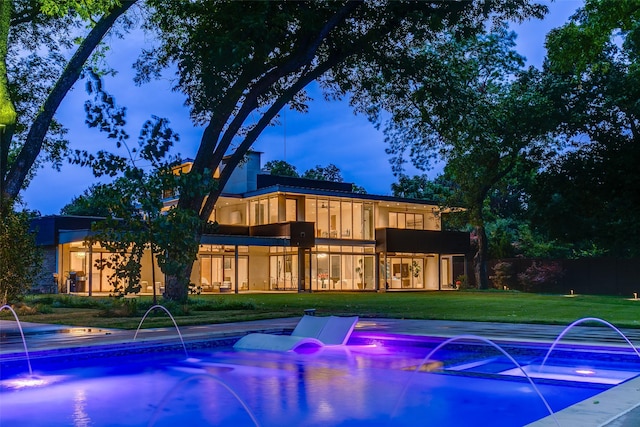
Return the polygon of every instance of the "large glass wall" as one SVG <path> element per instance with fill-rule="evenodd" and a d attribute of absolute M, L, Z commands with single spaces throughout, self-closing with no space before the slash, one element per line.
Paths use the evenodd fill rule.
<path fill-rule="evenodd" d="M 249 203 L 249 225 L 258 225 L 278 223 L 284 221 L 296 221 L 298 216 L 298 198 L 285 198 L 282 196 L 270 196 L 251 200 Z M 315 206 L 312 210 L 315 215 Z"/>
<path fill-rule="evenodd" d="M 402 212 L 389 212 L 389 228 L 409 229 L 413 229 L 422 230 L 424 227 L 424 218 L 423 214 L 418 214 Z"/>
<path fill-rule="evenodd" d="M 239 225 L 247 225 L 246 210 L 246 203 L 239 203 L 232 199 L 229 203 L 225 202 L 222 206 L 217 207 L 215 211 L 215 217 L 218 222 L 222 224 Z"/>
<path fill-rule="evenodd" d="M 285 247 L 270 247 L 269 265 L 270 283 L 269 290 L 298 290 L 298 264 L 297 249 Z"/>
<path fill-rule="evenodd" d="M 254 200 L 250 201 L 249 205 L 250 219 L 250 225 L 261 225 L 267 223 L 267 214 L 269 211 L 269 199 L 265 198 L 264 199 Z"/>
<path fill-rule="evenodd" d="M 238 265 L 236 265 L 235 246 L 215 245 L 201 245 L 199 258 L 200 264 L 200 278 L 199 285 L 202 292 L 229 292 L 235 290 L 236 282 L 236 273 L 238 278 L 238 290 L 244 290 L 248 289 L 249 279 L 249 270 L 248 247 L 244 246 L 238 246 Z"/>
<path fill-rule="evenodd" d="M 318 245 L 312 253 L 311 258 L 311 290 L 327 291 L 340 290 L 375 290 L 375 273 L 374 269 L 375 259 L 373 247 L 334 246 Z"/>
<path fill-rule="evenodd" d="M 60 268 L 62 273 L 59 292 L 102 293 L 110 294 L 114 291 L 113 287 L 108 278 L 113 275 L 114 270 L 105 263 L 112 255 L 97 243 L 90 247 L 83 242 L 74 242 L 62 245 L 61 263 Z M 143 256 L 140 283 L 140 293 L 152 293 L 153 275 L 151 269 L 151 254 L 146 250 Z M 155 279 L 157 292 L 161 293 L 164 287 L 164 276 L 156 263 Z M 104 268 L 98 268 L 101 263 Z M 123 286 L 124 282 L 118 285 Z"/>
<path fill-rule="evenodd" d="M 386 266 L 384 255 L 380 259 L 380 286 L 390 290 L 441 290 L 454 289 L 449 284 L 457 271 L 464 271 L 464 256 L 454 256 L 457 262 L 452 265 L 451 255 L 441 256 L 434 254 L 394 254 L 386 256 Z"/>
<path fill-rule="evenodd" d="M 374 213 L 373 204 L 345 199 L 328 199 L 311 197 L 307 197 L 305 201 L 305 220 L 316 224 L 316 237 L 321 238 L 344 239 L 371 240 L 375 240 Z"/>
<path fill-rule="evenodd" d="M 425 289 L 425 283 L 424 279 L 425 271 L 425 263 L 424 257 L 407 255 L 405 256 L 396 256 L 387 258 L 390 268 L 388 276 L 388 289 Z"/>

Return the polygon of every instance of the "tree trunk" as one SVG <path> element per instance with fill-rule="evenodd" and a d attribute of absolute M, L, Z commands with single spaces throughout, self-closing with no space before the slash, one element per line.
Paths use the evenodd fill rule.
<path fill-rule="evenodd" d="M 5 205 L 5 199 L 9 198 L 5 193 L 5 189 L 4 182 L 6 173 L 8 169 L 8 154 L 13 133 L 16 122 L 16 110 L 9 94 L 6 60 L 8 49 L 8 38 L 11 14 L 12 2 L 0 2 L 0 211 Z"/>
<path fill-rule="evenodd" d="M 190 278 L 193 266 L 193 263 L 188 263 L 182 268 L 182 272 L 176 275 L 166 275 L 165 292 L 164 297 L 169 300 L 181 303 L 185 303 L 188 298 L 189 278 Z"/>
<path fill-rule="evenodd" d="M 478 238 L 478 247 L 476 255 L 474 257 L 474 271 L 475 279 L 479 289 L 488 289 L 489 285 L 488 280 L 487 262 L 488 252 L 488 246 L 486 232 L 484 225 L 476 226 L 476 230 Z"/>
<path fill-rule="evenodd" d="M 202 231 L 199 225 L 196 230 L 189 231 L 193 236 L 193 242 L 179 248 L 169 248 L 166 253 L 167 260 L 170 265 L 168 269 L 169 273 L 166 274 L 165 281 L 166 279 L 164 297 L 169 300 L 181 303 L 185 303 L 188 299 L 190 279 L 194 263 L 197 259 L 197 253 L 202 235 Z"/>

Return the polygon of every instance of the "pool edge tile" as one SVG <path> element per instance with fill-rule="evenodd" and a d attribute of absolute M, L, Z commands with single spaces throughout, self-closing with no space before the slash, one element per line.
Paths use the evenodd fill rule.
<path fill-rule="evenodd" d="M 569 407 L 561 411 L 554 413 L 555 417 L 550 415 L 535 422 L 529 424 L 524 427 L 571 427 L 575 426 L 590 427 L 606 426 L 640 406 L 640 377 L 636 377 L 619 385 Z"/>

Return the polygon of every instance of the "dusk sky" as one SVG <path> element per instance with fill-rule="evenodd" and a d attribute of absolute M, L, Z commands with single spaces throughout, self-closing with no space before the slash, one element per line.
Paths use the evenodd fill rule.
<path fill-rule="evenodd" d="M 390 185 L 396 180 L 392 173 L 385 150 L 384 136 L 364 116 L 355 116 L 347 101 L 324 101 L 312 85 L 309 91 L 314 99 L 306 115 L 286 110 L 283 124 L 269 128 L 258 140 L 253 149 L 263 152 L 263 163 L 272 160 L 285 160 L 297 168 L 300 173 L 317 165 L 335 164 L 342 172 L 344 179 L 364 187 L 369 194 L 391 195 Z M 153 115 L 169 118 L 172 128 L 180 134 L 180 140 L 173 152 L 184 157 L 194 157 L 203 129 L 192 126 L 182 95 L 171 91 L 172 82 L 168 80 L 155 81 L 137 88 L 133 83 L 131 66 L 146 41 L 144 35 L 138 34 L 137 39 L 114 40 L 108 60 L 110 65 L 118 70 L 118 76 L 106 79 L 106 87 L 116 98 L 118 104 L 127 107 L 127 129 L 131 137 L 131 144 L 135 144 L 142 124 Z M 58 214 L 61 208 L 94 183 L 98 182 L 89 169 L 71 165 L 65 163 L 59 173 L 47 165 L 38 171 L 37 175 L 23 195 L 27 208 L 38 211 L 43 215 Z M 540 67 L 544 56 L 544 39 L 549 30 L 561 25 L 583 4 L 583 0 L 558 0 L 547 3 L 550 11 L 544 20 L 535 20 L 511 27 L 518 35 L 518 52 L 526 57 L 529 64 Z M 84 122 L 84 102 L 87 98 L 83 81 L 79 81 L 58 110 L 57 118 L 68 128 L 72 148 L 86 148 L 94 151 L 115 148 L 115 144 L 98 131 L 88 129 Z"/>

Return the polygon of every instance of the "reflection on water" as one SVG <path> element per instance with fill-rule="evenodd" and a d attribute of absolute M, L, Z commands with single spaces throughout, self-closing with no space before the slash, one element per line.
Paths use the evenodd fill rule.
<path fill-rule="evenodd" d="M 85 409 L 87 405 L 87 400 L 85 390 L 81 389 L 75 390 L 74 399 L 73 425 L 76 427 L 88 427 L 92 425 L 91 420 Z"/>
<path fill-rule="evenodd" d="M 548 414 L 545 407 L 522 379 L 498 374 L 514 364 L 501 364 L 495 353 L 488 357 L 474 350 L 470 356 L 452 352 L 437 358 L 448 361 L 455 360 L 458 368 L 473 366 L 475 373 L 471 376 L 460 370 L 446 374 L 437 373 L 441 362 L 434 363 L 435 373 L 425 370 L 415 375 L 410 368 L 420 365 L 430 348 L 397 348 L 368 345 L 341 348 L 324 348 L 309 354 L 222 350 L 201 350 L 186 362 L 182 352 L 123 355 L 118 358 L 97 357 L 91 366 L 53 367 L 66 375 L 65 380 L 47 386 L 0 392 L 0 426 L 25 425 L 69 426 L 107 426 L 114 425 L 147 426 L 152 419 L 154 426 L 201 425 L 252 425 L 251 420 L 239 402 L 224 386 L 231 388 L 248 407 L 262 426 L 302 425 L 307 426 L 408 426 L 421 425 L 482 426 L 484 421 L 492 419 L 492 427 L 522 426 Z M 588 384 L 579 386 L 559 383 L 539 385 L 555 411 L 602 391 L 605 386 Z M 398 397 L 413 377 L 396 419 L 390 418 Z M 175 386 L 193 376 L 197 378 L 180 387 Z M 465 357 L 488 362 L 471 364 Z"/>

